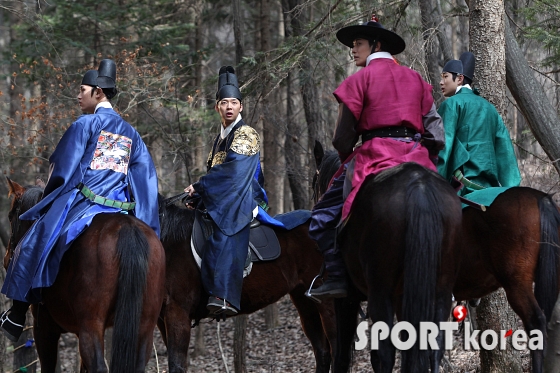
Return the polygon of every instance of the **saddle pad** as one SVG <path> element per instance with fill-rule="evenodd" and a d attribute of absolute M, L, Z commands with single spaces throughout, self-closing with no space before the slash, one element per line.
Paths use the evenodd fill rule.
<path fill-rule="evenodd" d="M 273 229 L 267 226 L 254 222 L 258 224 L 251 224 L 250 235 L 250 241 L 248 249 L 249 254 L 247 258 L 246 268 L 253 262 L 274 260 L 280 256 L 280 244 Z M 204 245 L 207 239 L 212 233 L 212 223 L 202 216 L 204 215 L 198 211 L 195 214 L 191 239 L 191 244 L 194 254 L 200 258 L 203 256 Z"/>
<path fill-rule="evenodd" d="M 251 253 L 251 258 L 252 262 L 274 260 L 280 256 L 281 248 L 277 237 L 273 229 L 265 225 L 262 224 L 250 229 L 250 240 L 249 245 Z"/>

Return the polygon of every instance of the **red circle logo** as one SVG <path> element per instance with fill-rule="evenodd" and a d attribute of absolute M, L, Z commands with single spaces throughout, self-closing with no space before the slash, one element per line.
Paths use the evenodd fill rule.
<path fill-rule="evenodd" d="M 452 312 L 453 316 L 454 317 L 456 321 L 460 322 L 464 320 L 466 318 L 467 314 L 467 309 L 466 307 L 462 305 L 455 306 Z"/>

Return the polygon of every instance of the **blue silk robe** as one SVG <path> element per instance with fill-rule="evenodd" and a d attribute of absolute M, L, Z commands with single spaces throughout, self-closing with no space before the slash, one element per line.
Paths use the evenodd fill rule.
<path fill-rule="evenodd" d="M 259 205 L 258 220 L 281 226 L 283 224 L 274 221 L 260 206 L 265 205 L 267 201 L 262 184 L 262 176 L 259 157 L 260 143 L 258 132 L 240 120 L 225 139 L 221 139 L 220 134 L 216 139 L 208 160 L 207 174 L 201 177 L 199 181 L 193 184 L 194 189 L 201 197 L 203 203 L 213 221 L 213 235 L 207 240 L 201 270 L 203 286 L 209 294 L 226 300 L 236 308 L 240 310 L 240 304 L 244 264 L 248 253 L 249 233 L 249 225 L 253 218 L 253 210 Z"/>
<path fill-rule="evenodd" d="M 9 265 L 2 291 L 8 298 L 35 303 L 41 300 L 40 289 L 53 285 L 63 255 L 78 236 L 91 222 L 94 216 L 99 213 L 118 213 L 120 209 L 95 204 L 80 193 L 76 187 L 81 182 L 91 189 L 95 194 L 118 201 L 131 201 L 130 192 L 136 202 L 136 208 L 130 212 L 153 228 L 159 236 L 159 226 L 157 196 L 158 190 L 157 175 L 151 156 L 137 131 L 120 117 L 113 109 L 100 107 L 95 114 L 81 116 L 66 131 L 49 160 L 52 171 L 45 189 L 43 199 L 19 218 L 23 220 L 37 220 L 16 248 L 14 255 Z"/>

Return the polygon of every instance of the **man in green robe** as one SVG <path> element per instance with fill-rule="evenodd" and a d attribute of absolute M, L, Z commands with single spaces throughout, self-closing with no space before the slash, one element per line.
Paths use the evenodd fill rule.
<path fill-rule="evenodd" d="M 468 51 L 461 55 L 460 60 L 451 60 L 444 67 L 440 84 L 443 93 L 448 99 L 442 103 L 438 111 L 443 120 L 445 131 L 445 147 L 439 154 L 438 171 L 446 180 L 451 181 L 455 176 L 464 186 L 459 193 L 462 197 L 469 194 L 468 198 L 480 203 L 489 205 L 497 195 L 509 187 L 519 186 L 521 178 L 509 133 L 495 107 L 471 88 L 472 79 L 474 74 L 474 55 Z M 485 189 L 491 187 L 500 187 Z"/>

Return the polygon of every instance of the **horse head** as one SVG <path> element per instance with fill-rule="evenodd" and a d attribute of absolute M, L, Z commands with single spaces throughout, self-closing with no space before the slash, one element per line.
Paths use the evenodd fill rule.
<path fill-rule="evenodd" d="M 322 145 L 319 141 L 315 141 L 314 152 L 314 156 L 316 164 L 316 172 L 313 178 L 312 185 L 314 202 L 316 203 L 319 199 L 326 191 L 330 183 L 332 177 L 340 166 L 340 160 L 337 152 L 332 150 L 324 152 Z"/>
<path fill-rule="evenodd" d="M 23 236 L 31 226 L 33 222 L 31 221 L 20 221 L 19 216 L 28 210 L 38 202 L 42 196 L 45 183 L 38 179 L 35 186 L 29 186 L 25 187 L 6 177 L 8 185 L 8 198 L 13 197 L 8 215 L 10 226 L 10 235 L 3 264 L 6 269 L 17 245 Z"/>

